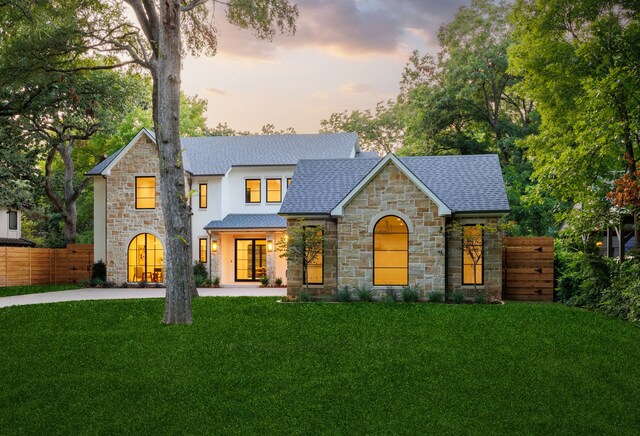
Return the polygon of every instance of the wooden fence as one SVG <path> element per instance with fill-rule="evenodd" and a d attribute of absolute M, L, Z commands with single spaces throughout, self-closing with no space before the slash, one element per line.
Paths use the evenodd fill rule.
<path fill-rule="evenodd" d="M 503 241 L 503 288 L 504 298 L 508 300 L 529 301 L 553 301 L 554 295 L 554 246 L 552 237 L 506 237 Z"/>
<path fill-rule="evenodd" d="M 7 247 L 0 247 L 0 287 L 11 286 L 21 286 L 41 284 L 61 284 L 76 283 L 82 280 L 90 279 L 93 262 L 93 245 L 70 244 L 65 248 L 59 249 L 37 248 Z"/>

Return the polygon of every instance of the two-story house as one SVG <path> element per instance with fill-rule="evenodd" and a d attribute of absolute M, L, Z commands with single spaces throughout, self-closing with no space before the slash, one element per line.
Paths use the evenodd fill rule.
<path fill-rule="evenodd" d="M 287 262 L 277 254 L 276 241 L 283 237 L 288 222 L 278 215 L 297 163 L 302 159 L 343 159 L 378 158 L 375 153 L 360 153 L 357 135 L 353 133 L 316 134 L 182 138 L 186 186 L 191 194 L 193 260 L 205 263 L 212 277 L 219 277 L 222 284 L 257 282 L 264 276 L 286 280 Z M 128 144 L 107 158 L 86 174 L 94 178 L 94 259 L 106 262 L 108 280 L 118 283 L 129 282 L 163 282 L 166 235 L 159 196 L 159 166 L 154 134 L 143 128 Z"/>
<path fill-rule="evenodd" d="M 20 211 L 11 209 L 0 209 L 0 246 L 32 247 L 35 245 L 33 242 L 21 237 L 21 215 Z"/>

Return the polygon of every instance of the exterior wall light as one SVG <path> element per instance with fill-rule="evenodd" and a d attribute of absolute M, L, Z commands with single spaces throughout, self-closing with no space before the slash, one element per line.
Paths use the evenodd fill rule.
<path fill-rule="evenodd" d="M 267 244 L 267 250 L 270 252 L 274 251 L 273 250 L 273 243 L 272 241 L 268 241 Z"/>
<path fill-rule="evenodd" d="M 211 244 L 211 251 L 212 253 L 216 253 L 218 249 L 218 245 L 217 241 L 212 241 Z"/>

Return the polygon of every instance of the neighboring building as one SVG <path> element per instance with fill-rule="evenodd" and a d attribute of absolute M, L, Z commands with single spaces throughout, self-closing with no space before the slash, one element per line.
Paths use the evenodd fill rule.
<path fill-rule="evenodd" d="M 35 243 L 21 237 L 21 215 L 20 211 L 8 209 L 0 209 L 0 246 L 34 247 Z"/>
<path fill-rule="evenodd" d="M 280 210 L 280 215 L 287 217 L 288 227 L 300 225 L 317 226 L 323 232 L 325 240 L 323 255 L 315 260 L 307 278 L 303 278 L 303 268 L 298 265 L 289 265 L 288 288 L 289 295 L 299 293 L 308 281 L 310 293 L 317 295 L 330 293 L 342 286 L 373 286 L 383 291 L 386 287 L 416 286 L 423 293 L 434 291 L 472 291 L 474 287 L 499 297 L 502 289 L 502 233 L 479 233 L 475 224 L 496 223 L 510 210 L 497 155 L 407 157 L 402 159 L 390 154 L 379 160 L 366 159 L 302 160 L 297 165 L 290 188 Z M 482 253 L 482 258 L 476 263 L 462 249 L 461 240 L 447 231 L 449 225 L 456 221 L 465 226 L 464 230 Z"/>
<path fill-rule="evenodd" d="M 276 251 L 274 243 L 284 235 L 287 221 L 278 214 L 296 165 L 300 159 L 340 158 L 350 160 L 378 155 L 360 152 L 356 133 L 336 133 L 329 134 L 182 138 L 183 158 L 187 190 L 196 194 L 191 197 L 193 259 L 203 261 L 213 277 L 219 276 L 222 284 L 257 282 L 263 276 L 286 278 L 287 264 Z M 94 178 L 94 258 L 107 264 L 107 279 L 116 283 L 145 281 L 160 282 L 164 280 L 164 249 L 167 239 L 159 196 L 159 166 L 154 134 L 143 128 L 127 145 L 110 156 L 87 173 Z"/>

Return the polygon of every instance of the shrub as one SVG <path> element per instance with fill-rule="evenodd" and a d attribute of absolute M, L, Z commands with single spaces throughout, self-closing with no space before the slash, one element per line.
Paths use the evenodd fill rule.
<path fill-rule="evenodd" d="M 474 296 L 474 303 L 479 304 L 487 304 L 488 302 L 487 295 L 483 292 L 477 292 Z"/>
<path fill-rule="evenodd" d="M 350 302 L 352 301 L 352 297 L 351 292 L 349 286 L 345 285 L 336 291 L 335 297 L 337 301 L 342 302 Z"/>
<path fill-rule="evenodd" d="M 427 297 L 429 302 L 442 302 L 444 298 L 444 292 L 440 291 L 433 291 L 429 292 Z"/>
<path fill-rule="evenodd" d="M 557 296 L 558 300 L 572 306 L 581 306 L 591 308 L 596 308 L 602 300 L 603 291 L 610 286 L 612 273 L 616 268 L 615 260 L 603 257 L 597 254 L 578 252 L 571 252 L 562 250 L 556 253 L 555 259 L 556 265 L 556 273 L 558 278 L 557 287 Z"/>
<path fill-rule="evenodd" d="M 210 278 L 206 278 L 202 283 L 201 287 L 207 287 L 207 288 L 211 287 L 213 283 L 211 279 Z"/>
<path fill-rule="evenodd" d="M 98 278 L 92 278 L 90 281 L 90 286 L 98 288 L 100 288 L 104 287 L 104 282 L 102 279 Z"/>
<path fill-rule="evenodd" d="M 299 292 L 298 297 L 297 297 L 299 301 L 304 302 L 309 302 L 311 301 L 311 297 L 309 293 L 305 290 L 303 290 Z"/>
<path fill-rule="evenodd" d="M 360 301 L 372 301 L 373 299 L 373 289 L 371 286 L 367 285 L 363 285 L 355 288 L 355 292 L 357 296 Z"/>
<path fill-rule="evenodd" d="M 406 286 L 402 288 L 401 293 L 401 297 L 403 302 L 408 303 L 414 303 L 418 301 L 420 296 L 419 291 L 414 287 L 410 286 Z"/>
<path fill-rule="evenodd" d="M 283 281 L 282 278 L 278 277 L 274 280 L 274 282 L 275 286 L 279 286 L 278 287 L 282 286 Z"/>
<path fill-rule="evenodd" d="M 392 303 L 397 302 L 398 296 L 397 292 L 394 288 L 390 287 L 385 288 L 385 293 L 383 297 L 383 301 L 388 303 Z"/>
<path fill-rule="evenodd" d="M 219 276 L 215 276 L 212 281 L 212 285 L 215 287 L 218 287 L 220 284 L 220 278 Z"/>
<path fill-rule="evenodd" d="M 106 282 L 107 271 L 106 270 L 106 265 L 102 260 L 98 260 L 100 261 L 94 263 L 92 269 L 92 273 L 91 278 L 93 283 L 94 279 L 95 281 L 100 280 L 102 284 L 103 283 Z"/>
<path fill-rule="evenodd" d="M 456 291 L 452 293 L 451 297 L 451 301 L 452 301 L 457 304 L 461 304 L 465 302 L 465 293 L 461 291 Z"/>
<path fill-rule="evenodd" d="M 202 262 L 196 261 L 195 260 L 193 267 L 193 271 L 194 275 L 195 283 L 197 287 L 201 287 L 206 279 L 208 274 L 205 266 Z"/>
<path fill-rule="evenodd" d="M 265 287 L 269 286 L 270 282 L 270 280 L 268 276 L 264 276 L 260 278 L 260 283 Z"/>

